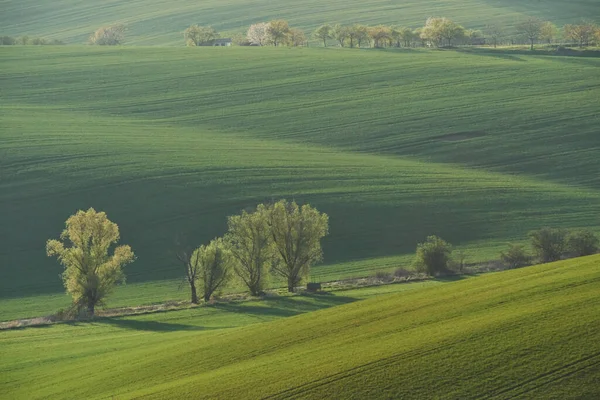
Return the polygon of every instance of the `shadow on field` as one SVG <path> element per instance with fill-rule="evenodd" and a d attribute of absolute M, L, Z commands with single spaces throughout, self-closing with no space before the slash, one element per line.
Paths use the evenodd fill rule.
<path fill-rule="evenodd" d="M 188 330 L 201 330 L 212 329 L 196 326 L 180 324 L 176 324 L 154 321 L 139 320 L 116 318 L 104 318 L 93 321 L 97 323 L 112 325 L 121 328 L 135 330 L 157 332 L 168 332 Z"/>
<path fill-rule="evenodd" d="M 216 304 L 211 307 L 219 310 L 236 313 L 250 314 L 260 316 L 267 316 L 288 317 L 341 305 L 356 301 L 357 299 L 349 297 L 339 296 L 303 295 L 306 299 L 298 297 L 290 297 L 268 298 L 261 303 L 264 305 L 250 305 L 243 303 L 232 303 Z"/>
<path fill-rule="evenodd" d="M 523 62 L 527 61 L 516 55 L 535 55 L 535 52 L 531 53 L 523 53 L 521 52 L 515 53 L 512 51 L 487 49 L 471 48 L 470 49 L 456 48 L 454 50 L 460 53 L 477 55 L 503 59 L 514 61 Z M 548 53 L 544 53 L 544 55 L 548 55 Z"/>

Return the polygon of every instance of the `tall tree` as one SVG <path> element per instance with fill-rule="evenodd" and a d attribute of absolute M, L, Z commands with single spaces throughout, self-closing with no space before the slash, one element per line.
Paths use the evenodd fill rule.
<path fill-rule="evenodd" d="M 231 276 L 231 267 L 233 264 L 233 258 L 231 252 L 227 248 L 223 239 L 218 238 L 213 240 L 207 245 L 203 245 L 195 250 L 191 258 L 195 269 L 199 271 L 197 278 L 202 289 L 203 297 L 204 301 L 209 301 L 214 292 L 223 287 Z"/>
<path fill-rule="evenodd" d="M 348 37 L 349 33 L 348 31 L 349 31 L 348 27 L 338 24 L 337 24 L 332 27 L 331 32 L 331 37 L 337 41 L 339 43 L 340 47 L 344 47 L 345 42 Z"/>
<path fill-rule="evenodd" d="M 290 32 L 290 28 L 288 22 L 285 20 L 274 20 L 269 23 L 267 31 L 269 35 L 270 39 L 273 43 L 274 46 L 278 46 L 280 44 L 285 42 Z"/>
<path fill-rule="evenodd" d="M 290 28 L 289 34 L 287 40 L 288 45 L 292 46 L 297 47 L 305 45 L 307 41 L 306 38 L 304 31 L 300 29 L 296 28 Z"/>
<path fill-rule="evenodd" d="M 261 294 L 266 284 L 266 279 L 271 268 L 273 257 L 273 250 L 270 231 L 266 219 L 266 207 L 261 203 L 254 212 L 250 213 L 243 211 L 241 215 L 230 216 L 228 219 L 228 232 L 225 237 L 228 246 L 235 261 L 234 266 L 234 272 L 244 283 L 247 287 L 252 295 L 257 296 Z"/>
<path fill-rule="evenodd" d="M 207 44 L 220 37 L 220 35 L 213 27 L 207 26 L 192 25 L 184 31 L 184 37 L 186 41 L 186 45 L 191 46 L 199 46 Z"/>
<path fill-rule="evenodd" d="M 368 34 L 373 42 L 373 47 L 377 48 L 384 47 L 390 41 L 392 37 L 391 33 L 391 29 L 386 26 L 381 25 L 377 26 L 368 28 Z"/>
<path fill-rule="evenodd" d="M 492 24 L 487 26 L 485 31 L 488 36 L 490 37 L 495 48 L 497 47 L 499 40 L 501 40 L 504 35 L 504 31 L 502 27 L 501 26 L 496 24 Z"/>
<path fill-rule="evenodd" d="M 198 277 L 200 271 L 199 270 L 198 260 L 193 260 L 191 256 L 196 255 L 192 249 L 180 243 L 177 243 L 177 249 L 175 255 L 177 259 L 183 266 L 185 270 L 186 274 L 185 278 L 188 283 L 190 287 L 191 297 L 191 304 L 198 304 L 198 298 L 196 284 Z"/>
<path fill-rule="evenodd" d="M 105 298 L 118 282 L 123 282 L 125 278 L 121 267 L 134 261 L 135 257 L 130 247 L 126 245 L 116 247 L 112 255 L 109 254 L 111 247 L 118 242 L 120 236 L 118 226 L 109 220 L 104 212 L 97 212 L 92 208 L 86 211 L 79 211 L 67 219 L 65 228 L 60 236 L 60 240 L 49 240 L 46 245 L 47 256 L 56 256 L 64 267 L 64 271 L 61 275 L 67 292 L 72 296 L 73 302 L 80 310 L 86 309 L 90 317 L 94 315 L 96 306 L 102 303 Z"/>
<path fill-rule="evenodd" d="M 314 37 L 323 41 L 323 46 L 327 48 L 327 40 L 331 38 L 331 29 L 332 29 L 329 25 L 325 24 L 316 29 L 314 33 L 313 34 Z"/>
<path fill-rule="evenodd" d="M 541 34 L 544 21 L 538 18 L 530 18 L 519 23 L 516 27 L 518 33 L 526 38 L 530 43 L 530 48 L 533 52 L 535 42 L 539 40 Z"/>
<path fill-rule="evenodd" d="M 548 43 L 548 44 L 552 44 L 553 41 L 556 37 L 558 33 L 558 29 L 554 24 L 549 21 L 545 21 L 542 25 L 540 31 L 540 39 Z"/>
<path fill-rule="evenodd" d="M 368 27 L 364 25 L 356 24 L 357 25 L 353 25 L 352 30 L 358 47 L 362 47 L 363 43 L 369 40 L 368 29 Z"/>
<path fill-rule="evenodd" d="M 399 28 L 398 29 L 398 33 L 399 39 L 403 42 L 403 46 L 406 47 L 411 47 L 411 43 L 414 37 L 413 31 L 410 28 L 406 27 L 401 27 Z"/>
<path fill-rule="evenodd" d="M 258 23 L 250 26 L 250 27 L 247 33 L 247 37 L 249 42 L 254 45 L 263 46 L 268 45 L 270 40 L 269 27 L 269 23 Z"/>
<path fill-rule="evenodd" d="M 301 207 L 294 202 L 281 201 L 269 206 L 267 210 L 267 221 L 276 251 L 276 261 L 273 265 L 273 272 L 287 279 L 288 291 L 292 292 L 304 277 L 308 276 L 311 266 L 322 259 L 321 239 L 328 234 L 328 216 L 307 204 Z"/>

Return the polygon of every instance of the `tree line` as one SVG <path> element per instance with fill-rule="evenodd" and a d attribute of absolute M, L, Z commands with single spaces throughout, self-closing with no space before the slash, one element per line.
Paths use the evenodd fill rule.
<path fill-rule="evenodd" d="M 482 30 L 468 29 L 446 17 L 432 17 L 427 19 L 424 26 L 416 28 L 383 25 L 371 26 L 360 24 L 345 25 L 339 24 L 323 24 L 309 36 L 326 47 L 333 41 L 339 47 L 359 48 L 368 47 L 380 48 L 387 47 L 441 47 L 457 45 L 477 45 L 490 44 L 495 47 L 504 44 L 529 44 L 533 51 L 535 43 L 553 44 L 559 40 L 582 47 L 600 44 L 600 27 L 592 21 L 583 20 L 576 24 L 566 24 L 561 29 L 551 22 L 536 18 L 529 18 L 518 22 L 512 31 L 499 24 L 488 25 Z M 251 25 L 245 34 L 236 34 L 231 38 L 233 44 L 241 46 L 308 46 L 308 37 L 303 30 L 290 26 L 287 20 L 278 19 Z M 126 28 L 124 24 L 116 24 L 98 28 L 89 38 L 88 43 L 94 45 L 119 45 L 124 43 Z M 183 33 L 186 46 L 200 46 L 209 45 L 215 40 L 221 38 L 221 34 L 210 26 L 196 25 L 189 26 Z M 39 38 L 0 36 L 0 45 L 56 45 L 65 43 L 55 39 L 51 40 Z"/>
<path fill-rule="evenodd" d="M 531 251 L 529 253 L 524 245 L 509 244 L 508 249 L 500 253 L 500 259 L 507 268 L 518 268 L 538 263 L 547 263 L 569 258 L 586 256 L 598 253 L 600 249 L 600 240 L 591 230 L 570 230 L 558 228 L 545 227 L 528 233 Z M 433 276 L 447 273 L 451 271 L 463 272 L 465 255 L 459 252 L 456 256 L 451 244 L 437 236 L 429 236 L 425 242 L 418 244 L 413 265 L 416 271 L 428 274 Z"/>
<path fill-rule="evenodd" d="M 468 29 L 446 17 L 430 17 L 423 27 L 416 28 L 380 25 L 376 26 L 369 26 L 361 24 L 344 25 L 338 24 L 327 24 L 319 26 L 311 36 L 326 48 L 333 40 L 338 47 L 358 48 L 367 47 L 381 48 L 386 47 L 443 47 L 457 45 L 477 45 L 490 44 L 495 47 L 507 43 L 513 44 L 529 43 L 532 50 L 536 43 L 554 44 L 559 38 L 582 47 L 600 43 L 600 28 L 593 22 L 585 20 L 578 24 L 567 24 L 561 29 L 549 21 L 545 21 L 538 18 L 530 18 L 520 21 L 512 32 L 500 25 L 489 25 L 483 30 Z M 239 34 L 231 38 L 234 44 L 242 46 L 308 46 L 307 36 L 301 29 L 291 27 L 286 19 L 252 24 L 245 35 Z M 183 32 L 187 46 L 199 46 L 208 44 L 221 36 L 214 28 L 192 25 Z"/>
<path fill-rule="evenodd" d="M 287 281 L 288 291 L 294 292 L 297 286 L 309 275 L 311 266 L 323 258 L 321 239 L 328 234 L 328 216 L 308 204 L 300 206 L 294 201 L 281 200 L 275 203 L 257 205 L 255 210 L 228 217 L 228 231 L 223 237 L 214 239 L 208 243 L 189 249 L 181 248 L 175 253 L 185 269 L 185 276 L 191 292 L 191 303 L 199 303 L 198 289 L 204 301 L 209 301 L 215 292 L 223 289 L 235 278 L 246 286 L 251 295 L 257 296 L 263 293 L 270 275 L 282 277 Z M 97 212 L 91 207 L 88 211 L 79 211 L 68 219 L 59 240 L 49 240 L 46 245 L 47 256 L 56 256 L 65 269 L 61 275 L 66 292 L 72 296 L 74 308 L 93 317 L 96 306 L 101 305 L 116 284 L 125 280 L 122 268 L 136 259 L 130 246 L 117 246 L 110 256 L 110 250 L 119 241 L 119 230 L 117 224 L 109 220 L 104 212 Z"/>

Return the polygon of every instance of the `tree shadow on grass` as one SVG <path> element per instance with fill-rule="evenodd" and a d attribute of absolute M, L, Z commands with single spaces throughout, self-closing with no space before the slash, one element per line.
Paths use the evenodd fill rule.
<path fill-rule="evenodd" d="M 216 328 L 207 328 L 198 326 L 179 324 L 168 323 L 155 321 L 141 320 L 117 318 L 102 318 L 94 321 L 96 323 L 111 325 L 125 329 L 144 331 L 157 332 L 191 331 L 196 331 L 218 329 Z"/>
<path fill-rule="evenodd" d="M 238 303 L 230 303 L 216 304 L 212 306 L 213 308 L 229 312 L 244 314 L 249 314 L 259 316 L 288 317 L 332 307 L 353 302 L 359 300 L 351 297 L 337 296 L 304 295 L 302 296 L 265 298 L 260 305 L 250 305 L 244 302 Z M 302 297 L 314 298 L 316 301 L 311 301 Z"/>
<path fill-rule="evenodd" d="M 456 48 L 455 51 L 460 53 L 478 55 L 509 60 L 514 61 L 523 62 L 527 61 L 516 55 L 535 55 L 535 52 L 526 53 L 520 52 L 515 53 L 514 51 L 502 50 L 497 50 L 481 48 L 467 48 L 469 49 L 461 48 Z M 544 55 L 548 55 L 546 52 Z"/>

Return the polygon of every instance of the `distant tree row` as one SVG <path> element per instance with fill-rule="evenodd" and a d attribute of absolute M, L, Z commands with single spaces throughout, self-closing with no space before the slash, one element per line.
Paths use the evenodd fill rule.
<path fill-rule="evenodd" d="M 369 47 L 406 47 L 433 46 L 437 47 L 450 46 L 458 44 L 469 45 L 475 45 L 486 44 L 488 37 L 492 45 L 496 46 L 504 41 L 509 35 L 507 31 L 499 25 L 488 25 L 484 31 L 468 29 L 457 23 L 445 17 L 432 17 L 427 19 L 425 26 L 415 29 L 404 27 L 386 26 L 382 25 L 371 27 L 359 24 L 345 26 L 340 24 L 332 25 L 322 25 L 314 31 L 313 36 L 327 46 L 329 40 L 335 40 L 340 47 L 363 47 L 363 43 Z M 540 42 L 551 44 L 558 38 L 561 33 L 563 38 L 582 47 L 600 43 L 600 29 L 595 23 L 588 21 L 583 21 L 579 24 L 573 24 L 565 25 L 561 30 L 549 21 L 544 21 L 537 18 L 530 18 L 518 23 L 516 27 L 516 37 L 525 40 L 530 44 L 532 49 L 534 44 Z M 510 44 L 515 44 L 514 34 Z"/>
<path fill-rule="evenodd" d="M 228 233 L 222 238 L 216 238 L 209 243 L 190 250 L 180 249 L 177 253 L 178 260 L 183 264 L 191 291 L 191 303 L 198 303 L 198 287 L 204 300 L 208 301 L 215 292 L 223 288 L 236 276 L 254 296 L 260 295 L 265 288 L 270 274 L 286 278 L 288 290 L 292 292 L 309 273 L 312 265 L 322 259 L 321 239 L 328 234 L 328 216 L 309 205 L 300 206 L 295 203 L 282 200 L 272 204 L 260 204 L 253 212 L 245 212 L 228 218 Z M 67 293 L 71 295 L 74 308 L 93 317 L 96 306 L 101 305 L 116 284 L 125 280 L 122 268 L 136 259 L 130 246 L 119 246 L 113 249 L 120 237 L 118 225 L 109 220 L 104 212 L 97 212 L 91 207 L 88 211 L 79 211 L 68 219 L 59 240 L 49 240 L 46 245 L 47 256 L 55 256 L 65 269 L 61 275 Z"/>
<path fill-rule="evenodd" d="M 22 36 L 18 37 L 4 36 L 0 36 L 0 45 L 64 45 L 64 42 L 56 39 L 48 39 L 40 37 L 36 37 Z"/>

